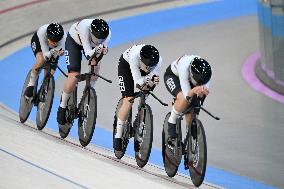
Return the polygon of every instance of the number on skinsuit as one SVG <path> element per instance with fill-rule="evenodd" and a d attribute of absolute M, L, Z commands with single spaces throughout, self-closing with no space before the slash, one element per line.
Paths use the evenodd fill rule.
<path fill-rule="evenodd" d="M 123 78 L 122 76 L 119 76 L 119 83 L 120 91 L 125 91 L 125 87 L 124 83 Z"/>
<path fill-rule="evenodd" d="M 69 54 L 68 50 L 65 50 L 66 62 L 67 66 L 71 65 L 70 64 L 69 59 Z"/>

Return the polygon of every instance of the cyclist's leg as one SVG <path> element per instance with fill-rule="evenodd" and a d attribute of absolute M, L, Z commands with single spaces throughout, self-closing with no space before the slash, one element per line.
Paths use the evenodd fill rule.
<path fill-rule="evenodd" d="M 118 69 L 119 85 L 121 93 L 122 93 L 123 101 L 121 106 L 117 113 L 117 124 L 114 143 L 114 148 L 117 150 L 121 150 L 122 146 L 122 139 L 121 139 L 123 132 L 123 128 L 125 123 L 127 119 L 127 116 L 132 106 L 132 105 L 129 101 L 132 97 L 134 94 L 134 83 L 132 75 L 129 64 L 121 55 L 119 62 Z"/>
<path fill-rule="evenodd" d="M 82 54 L 81 53 L 82 47 L 77 44 L 76 43 L 70 35 L 68 34 L 66 39 L 65 46 L 65 51 L 66 61 L 68 72 L 68 77 L 64 84 L 63 92 L 62 93 L 60 106 L 59 106 L 57 114 L 57 120 L 59 124 L 64 125 L 66 122 L 66 108 L 68 100 L 70 97 L 73 91 L 76 86 L 77 82 L 76 76 L 80 74 Z"/>
<path fill-rule="evenodd" d="M 39 76 L 40 71 L 35 70 L 39 68 L 44 64 L 44 59 L 40 44 L 37 34 L 38 33 L 34 33 L 34 34 L 31 40 L 31 47 L 33 51 L 34 55 L 36 59 L 36 60 L 32 68 L 32 71 L 30 76 L 30 80 L 29 81 L 28 86 L 25 92 L 25 96 L 30 97 L 34 96 L 33 95 L 34 88 L 37 78 L 38 74 Z"/>
<path fill-rule="evenodd" d="M 31 40 L 31 47 L 33 51 L 34 55 L 36 59 L 36 61 L 32 68 L 32 72 L 35 76 L 37 73 L 36 69 L 40 68 L 44 63 L 45 60 L 44 59 L 41 47 L 39 40 L 39 39 L 36 32 L 35 32 Z"/>
<path fill-rule="evenodd" d="M 168 91 L 175 97 L 175 101 L 173 106 L 172 109 L 171 114 L 168 121 L 168 133 L 170 138 L 175 138 L 177 137 L 176 128 L 176 120 L 181 112 L 186 108 L 186 102 L 182 94 L 182 92 L 179 79 L 171 70 L 171 66 L 169 66 L 166 71 L 164 75 L 164 82 Z"/>
<path fill-rule="evenodd" d="M 134 83 L 130 67 L 128 62 L 121 56 L 119 60 L 118 69 L 119 85 L 120 89 L 123 99 L 122 105 L 119 110 L 117 114 L 118 121 L 117 126 L 118 126 L 117 129 L 120 130 L 121 128 L 121 132 L 118 132 L 116 138 L 121 138 L 123 127 L 124 124 L 127 118 L 127 116 L 132 106 L 132 104 L 128 101 L 132 98 L 134 94 Z"/>

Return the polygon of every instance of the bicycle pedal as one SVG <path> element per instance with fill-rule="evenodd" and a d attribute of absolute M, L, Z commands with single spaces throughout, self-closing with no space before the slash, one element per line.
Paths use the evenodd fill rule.
<path fill-rule="evenodd" d="M 134 127 L 130 127 L 130 137 L 135 137 L 135 128 Z"/>
<path fill-rule="evenodd" d="M 175 145 L 172 143 L 168 143 L 166 144 L 168 148 L 172 151 L 174 151 Z"/>
<path fill-rule="evenodd" d="M 187 170 L 189 169 L 189 167 L 187 163 L 185 161 L 184 164 L 184 169 Z"/>
<path fill-rule="evenodd" d="M 187 170 L 189 169 L 188 162 L 188 158 L 186 154 L 184 156 L 184 169 Z"/>

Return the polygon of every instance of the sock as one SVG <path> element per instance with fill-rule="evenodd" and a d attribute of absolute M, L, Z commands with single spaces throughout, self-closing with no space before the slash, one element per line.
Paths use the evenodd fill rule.
<path fill-rule="evenodd" d="M 117 129 L 115 136 L 115 138 L 121 138 L 122 137 L 124 125 L 125 121 L 120 120 L 117 116 L 117 127 L 116 131 Z"/>
<path fill-rule="evenodd" d="M 171 114 L 168 120 L 169 123 L 176 124 L 176 120 L 178 117 L 180 113 L 181 112 L 176 111 L 174 107 L 173 106 L 171 113 Z"/>
<path fill-rule="evenodd" d="M 62 98 L 60 105 L 60 107 L 65 108 L 66 108 L 69 97 L 70 99 L 71 93 L 65 93 L 63 90 L 62 94 L 61 98 Z"/>
<path fill-rule="evenodd" d="M 28 86 L 34 86 L 37 78 L 37 73 L 36 75 L 32 72 L 31 71 L 30 80 L 28 84 Z"/>

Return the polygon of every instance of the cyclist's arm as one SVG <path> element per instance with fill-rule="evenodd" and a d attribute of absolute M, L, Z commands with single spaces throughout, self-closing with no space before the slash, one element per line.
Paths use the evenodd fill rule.
<path fill-rule="evenodd" d="M 109 30 L 109 33 L 107 37 L 102 43 L 105 47 L 108 47 L 108 43 L 110 42 L 111 36 L 111 30 Z"/>
<path fill-rule="evenodd" d="M 46 30 L 48 25 L 43 25 L 45 26 L 41 26 L 38 30 L 37 33 L 41 47 L 44 59 L 46 60 L 46 58 L 50 58 L 51 56 L 51 52 L 50 54 L 49 48 L 47 43 Z"/>
<path fill-rule="evenodd" d="M 157 65 L 151 72 L 152 76 L 153 75 L 159 76 L 160 73 L 160 69 L 163 63 L 162 57 L 160 55 L 159 60 L 159 61 Z"/>
<path fill-rule="evenodd" d="M 179 77 L 180 83 L 180 84 L 184 98 L 186 99 L 186 95 L 187 97 L 190 93 L 191 88 L 189 83 L 189 79 L 188 64 L 189 60 L 184 57 L 180 59 L 177 65 L 177 69 Z"/>
<path fill-rule="evenodd" d="M 93 54 L 90 38 L 89 25 L 89 24 L 88 20 L 82 20 L 76 27 L 84 50 L 86 58 L 87 57 L 91 57 Z"/>
<path fill-rule="evenodd" d="M 65 43 L 67 35 L 65 31 L 64 34 L 63 38 L 59 41 L 57 49 L 60 50 L 66 51 L 65 50 Z"/>
<path fill-rule="evenodd" d="M 144 84 L 144 77 L 142 76 L 141 75 L 139 67 L 139 55 L 140 51 L 131 52 L 131 54 L 129 56 L 129 62 L 132 75 L 135 87 L 137 84 L 141 86 Z"/>
<path fill-rule="evenodd" d="M 105 49 L 106 47 L 108 52 L 108 44 L 110 40 L 111 36 L 111 31 L 109 31 L 109 35 L 107 37 L 102 43 L 102 45 L 103 45 Z M 100 62 L 103 57 L 103 56 L 106 54 L 102 53 L 97 57 L 97 62 Z"/>

